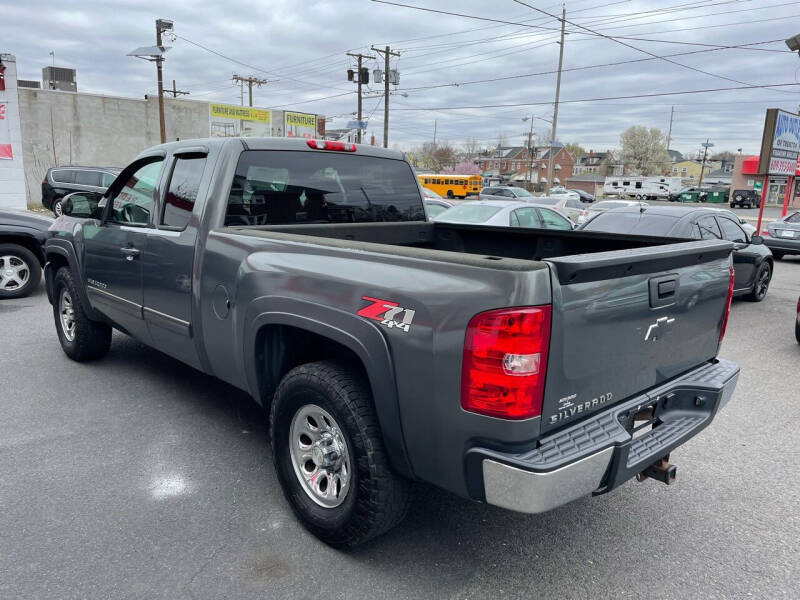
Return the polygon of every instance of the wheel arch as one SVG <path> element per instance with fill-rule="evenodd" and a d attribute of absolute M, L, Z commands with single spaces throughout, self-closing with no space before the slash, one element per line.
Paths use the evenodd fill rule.
<path fill-rule="evenodd" d="M 89 300 L 85 280 L 79 267 L 79 263 L 73 245 L 65 240 L 56 240 L 52 239 L 47 242 L 45 247 L 46 261 L 44 272 L 45 276 L 46 289 L 49 302 L 53 305 L 54 299 L 54 282 L 57 271 L 63 267 L 68 267 L 78 282 L 79 299 L 87 315 L 90 319 L 98 320 L 99 316 L 95 312 Z"/>
<path fill-rule="evenodd" d="M 45 254 L 39 241 L 34 236 L 16 232 L 0 233 L 0 244 L 15 244 L 25 248 L 33 253 L 39 261 L 40 267 L 44 267 L 45 263 Z"/>
<path fill-rule="evenodd" d="M 333 358 L 346 360 L 362 371 L 370 386 L 374 406 L 388 455 L 395 470 L 406 477 L 414 477 L 407 453 L 401 423 L 394 368 L 386 340 L 376 327 L 360 318 L 331 308 L 286 298 L 263 298 L 251 303 L 244 321 L 244 338 L 243 359 L 247 384 L 252 396 L 268 411 L 275 389 L 285 373 L 300 364 Z"/>

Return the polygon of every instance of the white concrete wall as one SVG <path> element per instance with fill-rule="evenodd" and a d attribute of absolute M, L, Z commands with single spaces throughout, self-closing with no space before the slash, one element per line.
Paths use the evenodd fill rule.
<path fill-rule="evenodd" d="M 21 88 L 19 94 L 22 139 L 21 154 L 25 162 L 25 177 L 28 192 L 27 203 L 33 207 L 41 203 L 41 183 L 48 167 L 68 165 L 124 166 L 143 150 L 160 143 L 157 98 L 137 99 L 58 91 Z M 209 136 L 209 103 L 166 98 L 165 103 L 166 140 L 204 138 Z"/>
<path fill-rule="evenodd" d="M 20 109 L 18 100 L 16 59 L 12 54 L 0 54 L 0 58 L 5 68 L 5 90 L 0 92 L 0 103 L 6 104 L 5 119 L 8 129 L 9 139 L 1 139 L 0 143 L 11 143 L 13 159 L 0 159 L 0 207 L 20 208 L 24 209 L 26 205 L 26 188 L 24 172 L 24 155 L 20 125 Z"/>

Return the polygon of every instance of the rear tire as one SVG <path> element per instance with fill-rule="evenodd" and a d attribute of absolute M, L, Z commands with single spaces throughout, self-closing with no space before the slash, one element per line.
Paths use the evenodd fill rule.
<path fill-rule="evenodd" d="M 41 266 L 38 259 L 28 248 L 15 244 L 0 244 L 0 299 L 20 298 L 29 295 L 38 287 L 41 281 Z"/>
<path fill-rule="evenodd" d="M 322 361 L 299 366 L 289 371 L 278 386 L 270 412 L 270 432 L 274 466 L 285 496 L 299 520 L 314 535 L 333 547 L 352 547 L 384 533 L 399 523 L 407 512 L 409 504 L 409 482 L 393 472 L 386 453 L 368 385 L 363 376 L 354 369 L 338 362 Z M 306 429 L 298 428 L 297 419 L 308 419 L 309 413 L 312 417 Z M 331 459 L 321 451 L 331 448 L 331 435 L 335 441 Z M 343 498 L 337 494 L 340 489 L 346 490 Z"/>
<path fill-rule="evenodd" d="M 782 252 L 773 250 L 772 252 L 773 258 L 777 260 L 781 260 L 784 258 L 785 254 Z"/>
<path fill-rule="evenodd" d="M 769 262 L 765 261 L 758 267 L 756 274 L 752 291 L 748 294 L 747 298 L 751 301 L 755 302 L 759 302 L 763 300 L 767 293 L 771 279 L 772 269 Z"/>
<path fill-rule="evenodd" d="M 730 208 L 735 208 L 736 206 L 737 205 L 733 202 L 732 202 L 729 204 Z"/>
<path fill-rule="evenodd" d="M 101 358 L 109 351 L 113 329 L 107 324 L 89 319 L 81 302 L 76 283 L 72 273 L 68 267 L 61 267 L 55 275 L 53 288 L 53 311 L 56 329 L 62 349 L 69 358 L 78 362 L 82 362 Z"/>
<path fill-rule="evenodd" d="M 58 198 L 53 201 L 52 207 L 52 211 L 57 218 L 63 215 L 62 202 L 62 198 Z"/>

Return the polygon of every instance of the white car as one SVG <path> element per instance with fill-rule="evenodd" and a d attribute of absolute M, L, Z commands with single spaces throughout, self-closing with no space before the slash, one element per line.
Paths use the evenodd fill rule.
<path fill-rule="evenodd" d="M 556 211 L 549 207 L 526 202 L 495 200 L 465 201 L 439 214 L 432 220 L 439 222 L 488 225 L 497 226 L 548 229 L 565 230 L 572 230 L 574 226 L 570 221 Z"/>
<path fill-rule="evenodd" d="M 582 224 L 592 218 L 597 214 L 616 208 L 637 205 L 648 206 L 648 203 L 644 202 L 629 200 L 618 199 L 616 200 L 605 200 L 591 204 L 586 208 L 587 214 L 579 216 L 578 224 Z"/>
<path fill-rule="evenodd" d="M 588 215 L 587 207 L 592 205 L 587 205 L 581 202 L 577 193 L 574 198 L 566 194 L 561 195 L 536 197 L 531 199 L 531 202 L 536 204 L 550 206 L 562 214 L 568 217 L 573 223 L 578 224 L 580 218 Z"/>
<path fill-rule="evenodd" d="M 557 197 L 564 196 L 575 199 L 580 201 L 581 199 L 580 195 L 575 191 L 571 190 L 561 187 L 554 187 L 550 189 L 548 196 L 553 197 Z"/>

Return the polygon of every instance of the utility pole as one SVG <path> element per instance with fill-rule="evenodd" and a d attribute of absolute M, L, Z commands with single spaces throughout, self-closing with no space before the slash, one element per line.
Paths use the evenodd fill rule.
<path fill-rule="evenodd" d="M 562 6 L 561 30 L 560 35 L 560 44 L 558 68 L 553 120 L 552 127 L 552 136 L 549 150 L 548 169 L 548 175 L 546 192 L 549 192 L 552 186 L 553 172 L 553 145 L 557 136 L 557 124 L 561 81 L 564 49 L 565 27 L 565 21 L 566 11 L 565 6 Z"/>
<path fill-rule="evenodd" d="M 436 145 L 437 125 L 437 120 L 435 120 L 434 123 L 433 142 L 433 146 L 435 150 Z"/>
<path fill-rule="evenodd" d="M 361 126 L 362 116 L 362 83 L 367 83 L 362 76 L 362 62 L 364 58 L 371 59 L 376 59 L 376 56 L 349 53 L 345 53 L 349 56 L 357 58 L 357 71 L 356 75 L 357 85 L 357 119 L 359 126 L 357 133 L 357 143 L 361 144 L 362 138 L 362 130 Z"/>
<path fill-rule="evenodd" d="M 671 140 L 671 135 L 673 126 L 673 122 L 674 106 L 671 107 L 669 126 L 669 130 L 668 133 L 666 147 L 667 145 L 667 149 L 669 152 Z"/>
<path fill-rule="evenodd" d="M 177 98 L 178 95 L 188 95 L 191 93 L 187 91 L 177 90 L 176 87 L 176 82 L 173 78 L 172 84 L 173 83 L 172 89 L 170 91 L 169 89 L 165 90 L 165 93 L 172 94 L 173 98 Z"/>
<path fill-rule="evenodd" d="M 708 148 L 714 146 L 714 144 L 709 142 L 708 138 L 705 143 L 701 144 L 704 146 L 704 150 L 701 165 L 701 170 L 698 184 L 698 188 L 701 188 L 702 186 L 704 171 Z"/>
<path fill-rule="evenodd" d="M 161 54 L 155 60 L 157 68 L 158 104 L 160 133 L 160 140 L 162 144 L 166 142 L 164 107 L 163 95 L 164 97 L 163 82 L 163 71 L 162 67 L 164 58 Z M 156 47 L 162 47 L 162 33 L 163 31 L 172 29 L 172 22 L 159 19 L 155 21 L 156 29 Z"/>
<path fill-rule="evenodd" d="M 384 80 L 384 120 L 383 143 L 383 148 L 388 148 L 388 134 L 389 112 L 389 98 L 390 94 L 389 89 L 389 84 L 390 56 L 400 57 L 400 53 L 391 51 L 390 47 L 387 45 L 383 50 L 373 47 L 370 48 L 377 53 L 384 55 L 384 61 L 385 65 L 383 78 Z"/>
<path fill-rule="evenodd" d="M 242 77 L 236 74 L 234 74 L 232 78 L 234 82 L 237 82 L 241 88 L 241 101 L 243 106 L 243 90 L 245 82 L 248 86 L 249 98 L 249 106 L 253 107 L 253 86 L 261 87 L 261 85 L 269 83 L 266 79 L 262 79 L 251 76 L 247 77 Z"/>

